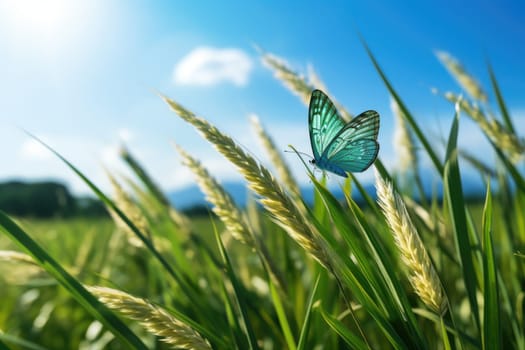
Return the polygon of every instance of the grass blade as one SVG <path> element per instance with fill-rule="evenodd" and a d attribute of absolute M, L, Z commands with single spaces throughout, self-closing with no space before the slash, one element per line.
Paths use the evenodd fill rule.
<path fill-rule="evenodd" d="M 507 108 L 500 89 L 494 72 L 491 64 L 487 61 L 487 66 L 491 82 L 501 114 L 504 122 L 508 130 L 515 134 L 515 129 L 510 115 Z"/>
<path fill-rule="evenodd" d="M 486 198 L 482 216 L 483 228 L 483 258 L 484 304 L 483 341 L 483 349 L 500 349 L 502 343 L 501 339 L 500 312 L 499 293 L 493 244 L 492 237 L 492 202 L 490 188 L 490 182 L 487 182 Z"/>
<path fill-rule="evenodd" d="M 0 350 L 10 350 L 10 349 L 4 342 L 0 340 Z"/>
<path fill-rule="evenodd" d="M 489 138 L 489 141 L 492 145 L 498 156 L 498 157 L 502 162 L 505 167 L 509 172 L 511 176 L 514 180 L 516 184 L 521 192 L 525 192 L 525 180 L 516 167 L 508 158 L 500 148 L 498 148 Z"/>
<path fill-rule="evenodd" d="M 92 182 L 79 170 L 71 163 L 56 151 L 35 136 L 28 133 L 28 134 L 50 151 L 69 167 L 76 175 L 80 177 L 83 181 L 95 194 L 100 200 L 112 210 L 122 219 L 144 244 L 147 248 L 160 263 L 163 267 L 174 279 L 185 292 L 187 297 L 198 305 L 197 300 L 195 300 L 195 288 L 190 288 L 189 281 L 182 276 L 178 274 L 168 262 L 155 247 L 153 244 L 133 223 L 115 204 L 112 200 L 108 197 Z"/>
<path fill-rule="evenodd" d="M 414 132 L 422 144 L 439 174 L 443 174 L 443 166 L 437 155 L 434 151 L 434 149 L 430 143 L 424 135 L 423 131 L 418 126 L 414 118 L 397 93 L 381 68 L 375 57 L 365 41 L 361 36 L 361 41 L 364 47 L 376 70 L 393 98 Z"/>
<path fill-rule="evenodd" d="M 159 202 L 167 207 L 171 206 L 168 199 L 153 180 L 141 165 L 126 148 L 123 148 L 120 153 L 121 157 L 126 163 L 133 171 L 138 177 L 150 192 Z"/>
<path fill-rule="evenodd" d="M 248 342 L 249 349 L 258 349 L 257 342 L 255 335 L 248 316 L 248 312 L 246 304 L 244 298 L 243 291 L 236 275 L 233 267 L 220 237 L 216 229 L 215 234 L 217 243 L 223 262 L 225 266 L 226 273 L 231 283 L 233 290 L 233 294 L 240 312 L 240 318 L 243 324 L 242 328 L 245 333 L 246 339 Z"/>
<path fill-rule="evenodd" d="M 389 285 L 391 281 L 383 261 L 376 256 L 382 255 L 387 261 L 386 255 L 374 253 L 374 258 L 370 257 L 367 248 L 374 249 L 374 243 L 378 250 L 381 244 L 374 240 L 370 241 L 374 236 L 357 236 L 356 232 L 367 231 L 362 228 L 359 230 L 349 219 L 348 213 L 344 211 L 334 196 L 313 177 L 310 177 L 320 195 L 333 223 L 338 229 L 357 263 L 349 259 L 345 251 L 340 249 L 341 243 L 329 238 L 330 231 L 320 229 L 327 242 L 331 244 L 332 248 L 344 262 L 336 267 L 341 279 L 350 289 L 358 301 L 363 307 L 374 318 L 381 330 L 391 343 L 394 348 L 406 348 L 403 335 L 412 334 L 414 338 L 406 339 L 420 344 L 421 338 L 410 329 L 410 324 L 406 322 L 396 323 L 396 320 L 402 320 L 406 318 L 398 304 L 397 295 L 389 295 Z M 350 198 L 349 203 L 356 205 Z M 356 319 L 356 324 L 361 327 Z"/>
<path fill-rule="evenodd" d="M 270 278 L 268 280 L 271 296 L 277 315 L 288 349 L 293 350 L 297 348 L 291 328 L 287 318 L 285 309 L 280 297 L 277 289 L 275 285 Z"/>
<path fill-rule="evenodd" d="M 25 340 L 13 335 L 4 333 L 0 330 L 0 350 L 12 350 L 7 346 L 6 342 L 19 346 L 15 349 L 39 350 L 46 350 L 48 349 L 32 342 Z"/>
<path fill-rule="evenodd" d="M 441 333 L 443 341 L 443 346 L 445 350 L 451 350 L 451 346 L 447 331 L 444 320 L 441 316 L 440 320 L 442 321 L 440 323 Z"/>
<path fill-rule="evenodd" d="M 477 285 L 475 277 L 475 271 L 473 263 L 473 254 L 467 231 L 467 221 L 459 165 L 458 166 L 457 138 L 459 126 L 459 106 L 457 103 L 455 116 L 451 128 L 447 147 L 446 160 L 444 172 L 444 195 L 448 207 L 453 229 L 456 245 L 458 257 L 461 264 L 465 284 L 470 304 L 471 311 L 478 329 L 480 329 L 480 320 L 476 295 Z"/>
<path fill-rule="evenodd" d="M 320 305 L 319 309 L 323 318 L 328 325 L 337 333 L 338 333 L 348 346 L 353 349 L 369 349 L 366 343 L 365 343 L 358 337 L 353 334 L 347 327 L 347 326 L 337 319 L 338 318 L 333 317 L 323 310 Z"/>
<path fill-rule="evenodd" d="M 23 249 L 34 258 L 36 262 L 52 276 L 64 287 L 68 290 L 73 298 L 80 304 L 95 318 L 105 325 L 116 336 L 125 344 L 136 349 L 148 349 L 137 336 L 112 312 L 98 301 L 95 297 L 84 288 L 80 282 L 71 275 L 23 230 L 13 221 L 6 215 L 0 211 L 0 229 Z"/>
<path fill-rule="evenodd" d="M 316 280 L 311 293 L 306 310 L 306 312 L 303 323 L 298 343 L 297 350 L 304 350 L 306 346 L 306 340 L 308 333 L 311 321 L 312 311 L 319 284 L 320 278 L 320 274 Z"/>

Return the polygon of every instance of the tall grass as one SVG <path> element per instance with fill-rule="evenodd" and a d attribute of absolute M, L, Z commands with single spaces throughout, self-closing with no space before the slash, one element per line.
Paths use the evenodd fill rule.
<path fill-rule="evenodd" d="M 143 166 L 125 149 L 121 156 L 137 177 L 131 179 L 109 174 L 115 192 L 112 200 L 72 164 L 56 154 L 89 185 L 109 209 L 117 225 L 111 233 L 97 232 L 96 223 L 49 241 L 44 233 L 36 242 L 23 227 L 5 215 L 0 215 L 0 230 L 20 247 L 17 251 L 9 244 L 0 254 L 0 267 L 31 271 L 0 290 L 3 302 L 0 314 L 0 348 L 106 348 L 257 349 L 324 349 L 345 348 L 368 349 L 474 349 L 525 348 L 524 299 L 525 267 L 522 253 L 525 242 L 525 181 L 518 167 L 522 164 L 524 145 L 516 130 L 491 66 L 488 70 L 501 118 L 489 113 L 489 99 L 484 90 L 451 55 L 439 51 L 438 58 L 471 97 L 460 99 L 451 94 L 450 132 L 441 158 L 433 140 L 424 133 L 420 121 L 407 107 L 368 46 L 363 45 L 392 99 L 401 130 L 396 138 L 407 161 L 395 175 L 383 167 L 380 157 L 376 162 L 377 201 L 354 176 L 343 187 L 345 199 L 335 198 L 324 182 L 309 174 L 315 193 L 314 203 L 306 203 L 291 172 L 272 140 L 258 121 L 253 124 L 276 172 L 262 164 L 211 123 L 167 96 L 160 96 L 178 117 L 190 124 L 228 160 L 235 165 L 261 207 L 251 201 L 245 209 L 240 207 L 190 150 L 177 149 L 184 165 L 190 169 L 210 204 L 210 218 L 198 219 L 187 217 L 174 208 Z M 463 164 L 485 164 L 457 145 L 462 112 L 471 117 L 486 136 L 499 160 L 495 166 L 477 167 L 486 182 L 485 200 L 477 204 L 468 202 L 462 188 Z M 311 69 L 307 80 L 277 56 L 262 52 L 261 58 L 280 81 L 306 103 L 312 87 L 327 87 Z M 415 160 L 428 156 L 443 187 L 443 196 L 424 197 L 420 169 Z M 354 187 L 365 197 L 366 206 L 359 206 L 351 196 Z M 339 107 L 347 119 L 352 115 Z"/>

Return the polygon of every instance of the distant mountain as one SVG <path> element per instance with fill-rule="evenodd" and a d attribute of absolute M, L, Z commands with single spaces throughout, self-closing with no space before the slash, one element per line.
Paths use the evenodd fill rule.
<path fill-rule="evenodd" d="M 182 189 L 169 192 L 168 197 L 171 203 L 177 208 L 182 210 L 198 206 L 208 205 L 208 203 L 197 185 L 191 185 Z M 232 197 L 237 205 L 241 207 L 245 206 L 247 201 L 248 195 L 246 184 L 242 182 L 226 182 L 222 184 L 224 188 Z M 313 185 L 301 186 L 301 192 L 304 199 L 307 203 L 312 203 L 314 198 Z M 338 199 L 343 200 L 344 196 L 342 191 L 338 186 L 330 189 L 333 195 Z M 373 185 L 369 185 L 364 187 L 368 193 L 375 197 L 375 190 Z M 362 196 L 356 191 L 353 195 L 354 199 L 358 202 L 362 200 Z"/>
<path fill-rule="evenodd" d="M 204 196 L 197 185 L 191 185 L 182 189 L 169 192 L 168 197 L 171 203 L 177 208 L 182 210 L 200 206 L 205 206 L 209 205 Z M 241 207 L 246 205 L 248 194 L 245 182 L 226 182 L 222 184 L 224 188 L 232 197 L 237 205 Z M 485 191 L 485 186 L 481 181 L 479 177 L 469 177 L 463 174 L 463 191 L 467 197 L 476 198 L 483 198 Z M 431 196 L 434 192 L 438 192 L 438 198 L 441 199 L 442 195 L 442 187 L 440 183 L 431 172 L 426 173 L 422 171 L 421 178 L 422 176 L 424 190 L 427 196 Z M 307 203 L 312 203 L 314 196 L 312 183 L 301 187 L 302 196 Z M 331 193 L 340 200 L 344 200 L 343 192 L 339 186 L 335 185 L 330 188 Z M 372 198 L 376 197 L 375 185 L 372 183 L 363 184 L 365 190 Z M 355 186 L 352 195 L 353 199 L 359 203 L 363 201 L 363 198 Z"/>
<path fill-rule="evenodd" d="M 190 186 L 177 190 L 168 193 L 168 198 L 175 207 L 179 209 L 187 209 L 193 207 L 206 205 L 210 204 L 206 200 L 204 194 L 202 193 L 197 185 L 190 185 Z M 242 182 L 226 182 L 222 184 L 223 188 L 231 195 L 237 205 L 242 207 L 246 204 L 247 198 L 247 192 L 245 184 Z"/>

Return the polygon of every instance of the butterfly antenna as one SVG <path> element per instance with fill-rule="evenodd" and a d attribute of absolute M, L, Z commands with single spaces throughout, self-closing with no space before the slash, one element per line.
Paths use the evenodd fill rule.
<path fill-rule="evenodd" d="M 292 145 L 288 145 L 288 147 L 293 151 L 286 151 L 285 149 L 285 152 L 292 152 L 296 154 L 298 156 L 305 167 L 310 175 L 311 176 L 313 176 L 313 174 L 309 167 L 304 160 L 302 156 L 302 155 L 307 157 L 313 159 L 311 156 L 302 152 L 297 151 Z"/>
<path fill-rule="evenodd" d="M 306 153 L 298 151 L 294 148 L 292 148 L 294 147 L 290 145 L 288 146 L 294 150 L 284 150 L 284 152 L 289 153 L 294 153 L 302 155 L 311 159 L 313 159 L 314 158 L 310 155 Z"/>

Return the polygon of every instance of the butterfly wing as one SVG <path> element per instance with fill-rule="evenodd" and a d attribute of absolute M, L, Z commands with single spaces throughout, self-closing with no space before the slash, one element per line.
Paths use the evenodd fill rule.
<path fill-rule="evenodd" d="M 312 93 L 309 106 L 309 127 L 310 139 L 314 158 L 317 162 L 325 150 L 336 136 L 345 126 L 345 122 L 338 113 L 337 110 L 326 94 L 319 90 L 314 90 Z"/>
<path fill-rule="evenodd" d="M 333 168 L 338 168 L 343 170 L 343 172 L 360 172 L 365 170 L 373 163 L 377 156 L 379 149 L 379 145 L 376 140 L 378 135 L 379 125 L 379 114 L 375 111 L 370 110 L 364 112 L 345 125 L 334 137 L 321 155 L 321 158 L 323 162 Z"/>

